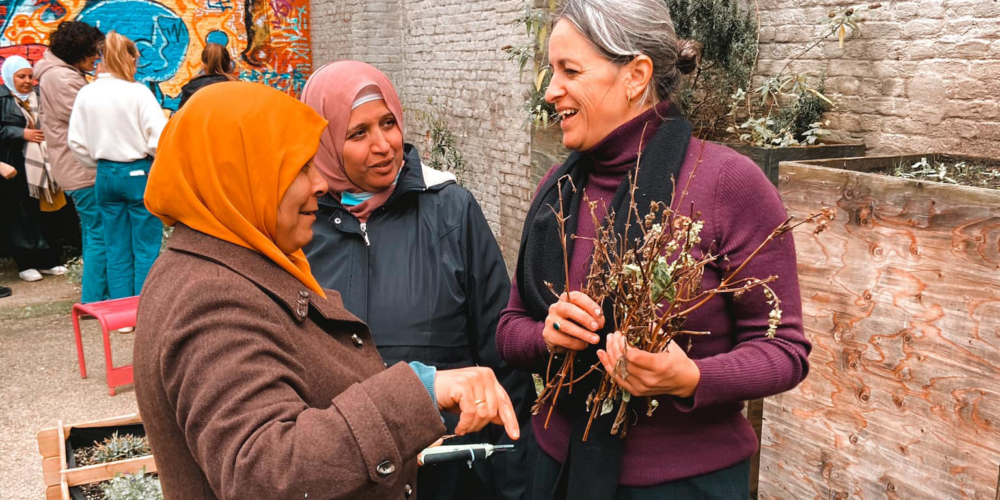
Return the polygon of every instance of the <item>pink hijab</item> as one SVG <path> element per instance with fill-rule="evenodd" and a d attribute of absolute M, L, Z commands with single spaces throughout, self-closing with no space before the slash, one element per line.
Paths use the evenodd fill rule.
<path fill-rule="evenodd" d="M 320 172 L 327 182 L 331 193 L 338 197 L 345 191 L 355 193 L 363 191 L 347 177 L 343 161 L 343 150 L 353 103 L 365 87 L 374 86 L 379 89 L 387 107 L 394 116 L 401 132 L 404 132 L 402 108 L 395 88 L 383 73 L 369 64 L 357 61 L 340 61 L 324 65 L 310 77 L 304 87 L 301 100 L 327 120 L 329 124 L 321 136 L 320 145 L 314 161 Z M 394 190 L 395 183 L 359 205 L 345 207 L 362 222 L 366 222 L 370 213 L 385 203 Z"/>

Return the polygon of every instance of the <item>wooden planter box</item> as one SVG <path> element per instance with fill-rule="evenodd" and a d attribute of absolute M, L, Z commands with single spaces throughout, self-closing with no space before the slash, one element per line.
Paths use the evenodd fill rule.
<path fill-rule="evenodd" d="M 530 180 L 533 190 L 537 187 L 541 180 L 551 167 L 564 161 L 571 152 L 562 145 L 562 132 L 558 124 L 551 124 L 547 127 L 531 127 L 531 135 Z"/>
<path fill-rule="evenodd" d="M 761 499 L 997 499 L 1000 464 L 1000 190 L 895 178 L 874 173 L 921 161 L 972 161 L 1000 165 L 996 160 L 942 155 L 917 155 L 784 163 L 781 167 L 779 189 L 790 214 L 799 218 L 824 206 L 837 209 L 837 217 L 826 232 L 814 236 L 809 230 L 795 231 L 805 333 L 813 345 L 808 378 L 795 390 L 766 400 L 760 479 Z"/>
<path fill-rule="evenodd" d="M 71 467 L 68 442 L 73 432 L 96 431 L 104 429 L 109 433 L 115 430 L 133 428 L 137 425 L 141 425 L 141 420 L 137 413 L 109 419 L 71 425 L 65 425 L 60 421 L 57 426 L 40 431 L 37 436 L 39 451 L 42 456 L 42 467 L 46 489 L 46 500 L 71 500 L 70 487 L 95 483 L 112 479 L 119 474 L 136 474 L 145 468 L 146 472 L 156 472 L 156 466 L 152 455 L 114 462 L 83 467 Z"/>
<path fill-rule="evenodd" d="M 716 142 L 751 158 L 765 173 L 775 186 L 778 182 L 779 162 L 854 157 L 864 157 L 866 150 L 864 142 L 849 142 L 828 141 L 820 145 L 780 148 L 765 148 L 736 143 Z M 551 125 L 547 128 L 533 127 L 531 133 L 531 162 L 530 173 L 532 186 L 537 186 L 543 176 L 552 166 L 563 162 L 570 152 L 562 146 L 562 133 L 558 125 Z"/>
<path fill-rule="evenodd" d="M 826 141 L 824 144 L 778 148 L 766 148 L 737 143 L 720 143 L 752 159 L 764 172 L 772 183 L 778 186 L 779 162 L 852 157 L 863 157 L 866 151 L 864 142 L 850 142 Z"/>

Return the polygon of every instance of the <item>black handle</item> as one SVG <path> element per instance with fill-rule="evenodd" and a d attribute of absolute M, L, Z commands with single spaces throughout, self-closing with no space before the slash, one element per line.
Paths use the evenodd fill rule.
<path fill-rule="evenodd" d="M 485 449 L 481 448 L 457 450 L 439 453 L 425 454 L 422 460 L 423 465 L 432 465 L 456 461 L 469 461 L 482 460 L 487 458 Z"/>

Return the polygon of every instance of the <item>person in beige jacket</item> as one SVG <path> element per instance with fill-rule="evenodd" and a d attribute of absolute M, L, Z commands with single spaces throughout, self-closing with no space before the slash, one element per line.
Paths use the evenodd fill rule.
<path fill-rule="evenodd" d="M 53 178 L 72 200 L 81 222 L 83 258 L 84 265 L 81 302 L 87 303 L 109 299 L 103 222 L 99 211 L 94 187 L 97 170 L 82 165 L 74 156 L 68 145 L 68 132 L 70 117 L 77 94 L 87 83 L 86 72 L 94 71 L 104 36 L 98 29 L 82 22 L 67 21 L 60 24 L 50 37 L 50 47 L 35 66 L 35 77 L 39 80 L 40 100 L 39 121 L 46 140 Z"/>
<path fill-rule="evenodd" d="M 145 194 L 147 209 L 175 230 L 166 251 L 154 264 L 140 298 L 133 357 L 137 399 L 166 500 L 306 500 L 412 498 L 416 490 L 417 454 L 445 433 L 439 409 L 460 414 L 456 435 L 477 431 L 491 422 L 503 424 L 512 440 L 520 437 L 517 419 L 508 396 L 490 368 L 472 367 L 439 371 L 419 363 L 397 363 L 387 368 L 373 344 L 370 329 L 345 309 L 339 293 L 319 286 L 301 249 L 311 238 L 319 197 L 328 187 L 312 162 L 327 122 L 309 107 L 275 89 L 254 83 L 228 81 L 201 89 L 164 128 Z"/>

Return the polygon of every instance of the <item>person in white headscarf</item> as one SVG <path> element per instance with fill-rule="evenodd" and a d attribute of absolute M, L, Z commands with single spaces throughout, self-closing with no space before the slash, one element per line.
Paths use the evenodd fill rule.
<path fill-rule="evenodd" d="M 67 269 L 59 264 L 59 256 L 48 244 L 43 236 L 39 222 L 40 204 L 39 197 L 44 197 L 54 185 L 49 182 L 45 164 L 44 133 L 38 128 L 37 97 L 34 91 L 33 71 L 29 62 L 20 56 L 11 56 L 5 59 L 0 70 L 4 85 L 0 89 L 0 172 L 3 178 L 0 182 L 0 203 L 3 215 L 0 219 L 0 253 L 10 255 L 17 263 L 20 278 L 26 281 L 40 281 L 43 274 L 64 275 Z"/>

